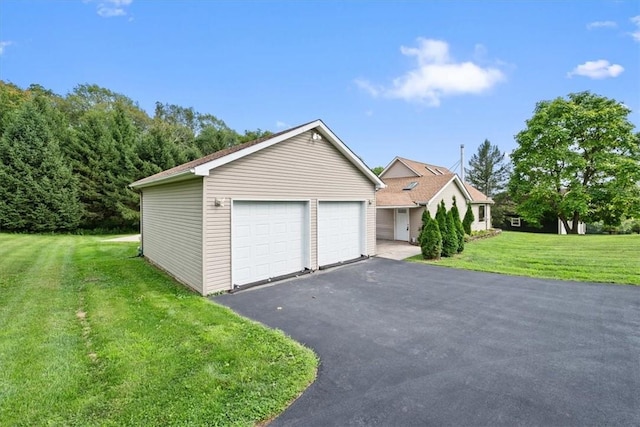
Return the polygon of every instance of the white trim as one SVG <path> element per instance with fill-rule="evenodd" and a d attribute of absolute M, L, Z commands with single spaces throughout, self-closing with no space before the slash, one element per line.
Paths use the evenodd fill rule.
<path fill-rule="evenodd" d="M 377 205 L 376 208 L 377 209 L 393 209 L 402 208 L 413 209 L 423 207 L 422 205 L 417 205 L 413 204 L 415 205 L 392 205 L 386 206 L 388 205 L 381 206 Z"/>
<path fill-rule="evenodd" d="M 391 168 L 396 161 L 400 162 L 411 171 L 416 174 L 416 177 L 420 177 L 424 175 L 422 174 L 421 174 L 414 169 L 410 166 L 405 163 L 399 156 L 396 156 L 383 170 L 379 175 L 380 178 Z"/>
<path fill-rule="evenodd" d="M 161 184 L 167 184 L 192 179 L 197 177 L 192 175 L 192 173 L 188 170 L 187 170 L 165 177 L 161 178 L 151 181 L 140 184 L 130 184 L 129 187 L 136 189 L 140 189 Z"/>
<path fill-rule="evenodd" d="M 376 188 L 385 188 L 385 184 L 333 133 L 321 120 L 317 120 L 306 125 L 297 128 L 273 138 L 268 139 L 262 142 L 214 160 L 210 161 L 191 169 L 190 172 L 201 176 L 208 176 L 211 170 L 224 165 L 291 138 L 313 129 L 320 129 L 324 135 L 329 141 L 363 173 L 373 182 L 376 184 Z"/>
<path fill-rule="evenodd" d="M 458 176 L 455 173 L 452 178 L 445 184 L 439 190 L 426 204 L 429 205 L 436 200 L 436 199 L 445 189 L 452 181 L 456 181 L 457 185 L 461 191 L 465 196 L 467 201 L 473 200 L 470 194 L 467 190 Z"/>

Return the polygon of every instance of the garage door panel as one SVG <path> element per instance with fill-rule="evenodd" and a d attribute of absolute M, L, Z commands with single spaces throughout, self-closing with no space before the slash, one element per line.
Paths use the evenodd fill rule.
<path fill-rule="evenodd" d="M 320 202 L 318 210 L 318 262 L 320 266 L 346 261 L 360 257 L 363 252 L 364 222 L 363 215 L 363 202 Z"/>
<path fill-rule="evenodd" d="M 303 270 L 308 264 L 306 253 L 308 231 L 307 210 L 307 202 L 234 202 L 232 243 L 233 247 L 232 264 L 234 285 L 240 285 L 250 283 Z"/>

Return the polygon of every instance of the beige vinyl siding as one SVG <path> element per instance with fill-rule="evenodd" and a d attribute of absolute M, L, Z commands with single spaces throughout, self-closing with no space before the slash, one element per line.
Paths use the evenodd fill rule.
<path fill-rule="evenodd" d="M 424 208 L 415 208 L 410 210 L 410 237 L 409 235 L 410 242 L 417 242 L 417 240 L 421 231 L 422 223 L 422 213 L 424 212 Z M 431 216 L 434 217 L 434 215 Z"/>
<path fill-rule="evenodd" d="M 231 236 L 232 200 L 300 200 L 309 202 L 310 230 L 310 260 L 312 269 L 317 269 L 317 202 L 324 200 L 338 200 L 366 201 L 366 250 L 368 255 L 375 255 L 375 185 L 365 176 L 326 139 L 313 140 L 309 131 L 212 170 L 210 176 L 205 178 L 205 208 L 207 212 L 204 225 L 205 243 L 205 294 L 229 289 L 231 285 Z M 223 206 L 215 207 L 215 199 L 227 199 Z"/>
<path fill-rule="evenodd" d="M 394 209 L 377 209 L 376 216 L 376 235 L 378 239 L 394 240 Z"/>
<path fill-rule="evenodd" d="M 391 168 L 387 170 L 383 176 L 385 178 L 392 178 L 409 177 L 413 177 L 418 175 L 402 163 L 400 161 L 396 161 L 391 167 Z"/>
<path fill-rule="evenodd" d="M 142 241 L 144 256 L 179 280 L 202 294 L 202 287 L 202 177 L 177 183 L 144 188 L 142 200 Z"/>
<path fill-rule="evenodd" d="M 472 211 L 474 215 L 474 221 L 472 224 L 472 231 L 479 231 L 489 229 L 491 228 L 491 208 L 490 204 L 485 204 L 479 203 L 481 204 L 472 204 Z M 480 219 L 479 212 L 480 206 L 485 206 L 485 219 L 481 222 Z"/>
<path fill-rule="evenodd" d="M 433 204 L 437 210 L 437 205 L 443 200 L 444 200 L 447 210 L 451 209 L 453 202 L 453 196 L 455 196 L 458 209 L 464 217 L 464 213 L 466 210 L 466 197 L 455 182 L 453 181 L 447 184 L 442 190 L 442 191 L 435 196 L 430 204 L 430 208 Z M 430 209 L 430 212 L 432 213 L 436 212 Z"/>

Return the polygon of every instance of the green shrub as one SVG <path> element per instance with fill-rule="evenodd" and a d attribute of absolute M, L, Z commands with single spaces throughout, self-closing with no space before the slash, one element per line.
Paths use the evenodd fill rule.
<path fill-rule="evenodd" d="M 438 224 L 439 223 L 428 215 L 427 214 L 426 221 L 423 225 L 423 229 L 420 237 L 421 249 L 422 255 L 424 259 L 439 259 L 442 251 L 442 238 Z"/>
<path fill-rule="evenodd" d="M 457 238 L 457 253 L 461 253 L 464 249 L 465 237 L 465 233 L 463 225 L 461 220 L 459 211 L 457 205 L 456 198 L 457 197 L 453 196 L 453 205 L 451 211 L 455 225 L 456 234 Z"/>
<path fill-rule="evenodd" d="M 467 204 L 467 208 L 463 221 L 463 227 L 466 234 L 471 235 L 471 226 L 475 219 L 475 218 L 472 211 L 471 204 L 469 201 Z"/>

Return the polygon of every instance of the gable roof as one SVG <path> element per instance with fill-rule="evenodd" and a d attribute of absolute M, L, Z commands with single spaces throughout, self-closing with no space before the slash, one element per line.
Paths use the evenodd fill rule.
<path fill-rule="evenodd" d="M 396 156 L 385 168 L 379 175 L 382 178 L 387 171 L 397 162 L 401 163 L 413 172 L 414 172 L 415 176 L 437 176 L 454 173 L 449 170 L 450 169 L 444 167 L 420 162 Z"/>
<path fill-rule="evenodd" d="M 494 203 L 494 201 L 479 190 L 477 189 L 467 182 L 464 183 L 465 187 L 472 197 L 472 202 L 477 202 Z"/>
<path fill-rule="evenodd" d="M 461 179 L 447 168 L 396 157 L 384 170 L 388 170 L 397 160 L 412 170 L 416 172 L 415 176 L 392 178 L 382 178 L 387 187 L 376 192 L 376 206 L 381 207 L 414 207 L 432 203 L 445 188 L 451 184 L 456 185 L 466 198 L 473 203 L 494 203 L 491 199 L 468 183 L 463 183 Z M 418 183 L 409 190 L 405 189 L 413 182 Z"/>
<path fill-rule="evenodd" d="M 133 188 L 141 188 L 190 178 L 194 176 L 208 176 L 211 170 L 301 134 L 310 130 L 314 129 L 333 145 L 372 182 L 376 184 L 376 188 L 384 188 L 385 184 L 372 172 L 360 158 L 356 155 L 320 120 L 316 120 L 280 132 L 209 154 L 201 158 L 183 164 L 142 179 L 129 185 Z"/>

